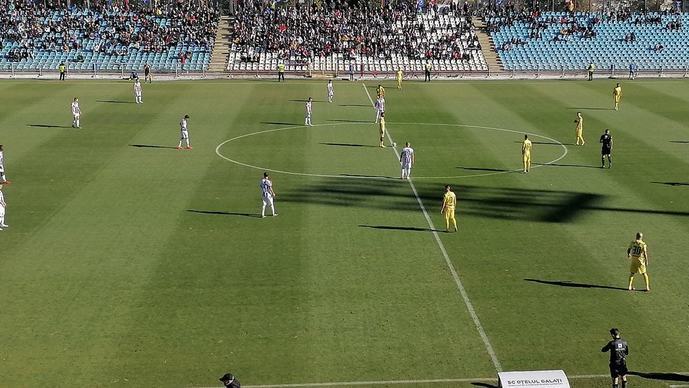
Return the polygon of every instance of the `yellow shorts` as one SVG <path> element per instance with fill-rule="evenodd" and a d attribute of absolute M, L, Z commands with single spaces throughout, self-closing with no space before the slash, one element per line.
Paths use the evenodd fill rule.
<path fill-rule="evenodd" d="M 523 157 L 523 162 L 526 163 L 531 161 L 531 157 L 530 154 L 524 154 Z"/>
<path fill-rule="evenodd" d="M 631 259 L 630 272 L 632 274 L 637 274 L 635 273 L 644 274 L 646 273 L 646 268 L 645 259 L 644 259 L 640 257 L 632 257 Z"/>
<path fill-rule="evenodd" d="M 446 222 L 455 220 L 455 209 L 453 208 L 446 208 L 444 215 L 445 217 Z"/>
<path fill-rule="evenodd" d="M 619 103 L 621 99 L 621 97 L 614 97 L 614 101 L 615 103 Z"/>

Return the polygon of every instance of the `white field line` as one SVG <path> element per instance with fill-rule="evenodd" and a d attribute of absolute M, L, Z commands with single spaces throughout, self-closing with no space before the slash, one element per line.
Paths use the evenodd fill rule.
<path fill-rule="evenodd" d="M 495 368 L 499 372 L 503 371 L 499 360 L 474 308 L 472 303 L 454 266 L 436 230 L 435 226 L 418 194 L 417 190 L 412 180 L 410 178 L 408 182 L 411 188 L 419 206 L 431 230 L 437 244 L 445 260 L 447 266 L 451 273 L 457 288 L 483 342 L 488 353 Z M 371 104 L 374 105 L 372 98 L 363 82 L 362 85 Z M 386 132 L 390 144 L 395 144 L 388 129 Z M 400 156 L 396 146 L 392 147 L 398 161 Z"/>

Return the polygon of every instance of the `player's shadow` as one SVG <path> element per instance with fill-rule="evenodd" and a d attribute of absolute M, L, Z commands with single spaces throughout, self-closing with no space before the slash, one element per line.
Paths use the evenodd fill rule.
<path fill-rule="evenodd" d="M 689 382 L 689 376 L 687 375 L 669 372 L 647 372 L 629 371 L 628 374 L 640 377 L 645 379 L 658 380 L 668 381 L 685 382 Z"/>
<path fill-rule="evenodd" d="M 554 145 L 558 146 L 565 145 L 573 146 L 575 144 L 570 143 L 550 142 L 536 141 L 532 141 L 532 144 L 539 145 Z M 521 141 L 514 141 L 514 143 L 518 143 L 520 144 L 523 142 Z"/>
<path fill-rule="evenodd" d="M 378 148 L 377 146 L 371 145 L 360 144 L 352 143 L 342 143 L 326 142 L 322 142 L 318 144 L 320 144 L 329 146 L 348 147 L 365 147 Z"/>
<path fill-rule="evenodd" d="M 121 104 L 135 104 L 135 102 L 134 101 L 118 100 L 96 100 L 96 102 L 101 103 Z"/>
<path fill-rule="evenodd" d="M 27 124 L 28 127 L 41 128 L 73 128 L 70 126 L 52 125 L 48 124 Z"/>
<path fill-rule="evenodd" d="M 670 186 L 689 186 L 689 183 L 683 182 L 662 182 L 654 181 L 650 183 L 659 184 Z"/>
<path fill-rule="evenodd" d="M 674 141 L 669 141 L 670 143 L 683 144 L 689 144 L 689 141 L 684 141 L 676 140 L 672 140 Z"/>
<path fill-rule="evenodd" d="M 569 281 L 553 281 L 534 279 L 529 279 L 525 279 L 525 281 L 542 284 L 573 288 L 603 289 L 616 290 L 629 291 L 625 288 L 605 285 L 603 285 L 580 283 Z"/>
<path fill-rule="evenodd" d="M 129 144 L 130 147 L 142 148 L 146 148 L 165 149 L 175 149 L 178 147 L 172 146 L 161 145 L 149 144 Z"/>
<path fill-rule="evenodd" d="M 534 165 L 538 165 L 548 167 L 548 166 L 559 167 L 565 167 L 584 168 L 600 168 L 600 166 L 590 165 L 567 164 L 562 163 L 534 163 Z"/>
<path fill-rule="evenodd" d="M 259 214 L 251 213 L 232 212 L 220 211 L 200 210 L 192 209 L 188 209 L 185 211 L 192 213 L 210 215 L 236 216 L 255 218 L 261 218 Z"/>
<path fill-rule="evenodd" d="M 369 104 L 339 104 L 339 106 L 346 107 L 365 107 L 370 108 L 373 106 Z"/>
<path fill-rule="evenodd" d="M 472 382 L 471 385 L 480 387 L 491 388 L 499 388 L 499 385 L 497 385 L 481 382 Z"/>
<path fill-rule="evenodd" d="M 308 99 L 290 99 L 289 102 L 295 102 L 304 103 L 308 102 Z M 321 100 L 317 100 L 313 99 L 312 102 L 315 103 L 321 103 L 326 101 Z"/>
<path fill-rule="evenodd" d="M 264 121 L 260 123 L 263 124 L 279 125 L 290 126 L 295 126 L 304 125 L 302 124 L 286 122 L 276 122 L 268 121 Z"/>
<path fill-rule="evenodd" d="M 515 172 L 519 170 L 514 170 L 495 168 L 474 167 L 458 166 L 456 168 L 465 170 L 474 171 L 498 172 Z"/>
<path fill-rule="evenodd" d="M 439 230 L 429 228 L 417 227 L 399 226 L 377 225 L 368 225 L 360 224 L 359 227 L 366 228 L 382 230 L 406 231 L 423 232 L 438 232 Z"/>

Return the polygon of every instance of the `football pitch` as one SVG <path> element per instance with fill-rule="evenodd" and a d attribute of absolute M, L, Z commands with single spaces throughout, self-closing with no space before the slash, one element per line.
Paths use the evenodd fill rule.
<path fill-rule="evenodd" d="M 574 387 L 609 387 L 607 354 L 601 353 L 611 327 L 619 328 L 631 347 L 628 362 L 633 387 L 689 386 L 689 268 L 686 255 L 689 247 L 689 82 L 681 80 L 622 80 L 623 96 L 619 112 L 611 109 L 614 81 L 525 81 L 407 82 L 401 91 L 386 79 L 387 148 L 379 148 L 373 103 L 376 83 L 335 82 L 335 102 L 327 103 L 325 81 L 252 82 L 186 81 L 145 84 L 143 105 L 135 105 L 129 81 L 0 81 L 0 143 L 5 145 L 5 167 L 12 184 L 4 187 L 9 228 L 0 232 L 0 387 L 57 386 L 202 387 L 219 386 L 218 377 L 230 370 L 247 386 L 343 386 L 450 387 L 494 387 L 496 371 L 565 369 Z M 626 291 L 630 264 L 625 251 L 638 230 L 649 246 L 651 292 Z M 446 183 L 457 193 L 459 232 L 447 234 L 439 208 Z M 271 173 L 279 216 L 260 218 L 260 178 L 265 170 Z M 416 151 L 411 181 L 400 180 L 398 152 L 407 140 Z M 599 137 L 609 127 L 614 140 L 612 169 L 601 169 Z M 533 142 L 533 170 L 521 175 L 521 143 L 526 132 Z M 193 150 L 177 150 L 179 120 L 187 113 Z M 583 112 L 585 146 L 574 146 L 575 112 Z M 82 129 L 71 128 L 71 98 L 80 97 Z M 303 127 L 305 99 L 313 96 L 313 127 Z M 636 277 L 636 289 L 644 289 L 642 277 Z"/>

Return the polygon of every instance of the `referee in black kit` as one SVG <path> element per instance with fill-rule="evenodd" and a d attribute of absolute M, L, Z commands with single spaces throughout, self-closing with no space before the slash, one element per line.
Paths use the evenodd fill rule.
<path fill-rule="evenodd" d="M 613 327 L 610 331 L 612 338 L 601 350 L 601 352 L 610 352 L 610 362 L 609 364 L 612 381 L 612 388 L 620 388 L 619 381 L 621 377 L 621 388 L 626 388 L 627 386 L 626 376 L 628 372 L 626 361 L 626 356 L 629 354 L 627 342 L 620 337 L 619 329 Z"/>

